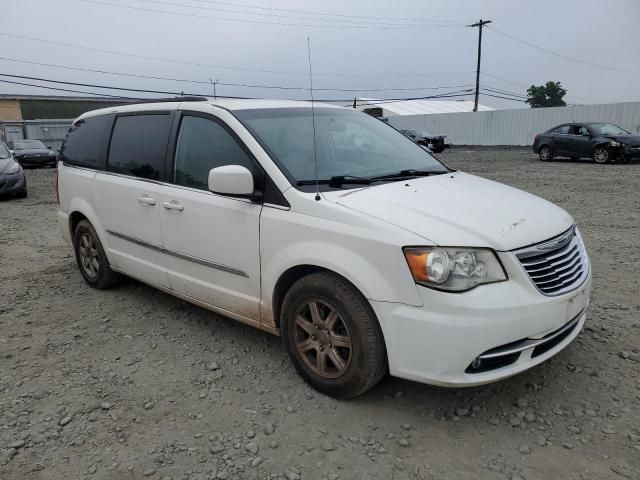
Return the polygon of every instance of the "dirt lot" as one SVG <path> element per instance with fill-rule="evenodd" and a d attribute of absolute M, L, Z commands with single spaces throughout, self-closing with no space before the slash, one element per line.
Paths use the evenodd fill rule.
<path fill-rule="evenodd" d="M 295 373 L 278 338 L 223 318 L 133 281 L 113 291 L 91 291 L 82 280 L 69 247 L 64 244 L 55 221 L 55 170 L 28 170 L 29 198 L 0 201 L 0 479 L 6 479 L 280 479 L 593 479 L 640 478 L 640 285 L 638 280 L 640 224 L 640 164 L 600 166 L 587 162 L 540 163 L 529 150 L 466 150 L 460 147 L 441 156 L 451 166 L 517 186 L 559 204 L 573 214 L 583 233 L 593 264 L 594 288 L 587 326 L 574 343 L 547 363 L 515 378 L 482 388 L 447 390 L 388 378 L 366 395 L 354 401 L 336 401 L 312 391 Z"/>

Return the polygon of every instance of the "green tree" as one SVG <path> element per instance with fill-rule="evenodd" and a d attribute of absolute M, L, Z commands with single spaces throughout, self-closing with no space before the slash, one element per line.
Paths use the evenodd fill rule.
<path fill-rule="evenodd" d="M 549 81 L 544 85 L 537 86 L 533 84 L 527 91 L 528 99 L 525 101 L 533 108 L 566 106 L 566 103 L 563 99 L 567 92 L 562 86 L 560 82 Z"/>

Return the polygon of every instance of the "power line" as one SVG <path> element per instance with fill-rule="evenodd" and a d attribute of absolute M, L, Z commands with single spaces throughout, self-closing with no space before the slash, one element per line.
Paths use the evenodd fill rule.
<path fill-rule="evenodd" d="M 3 73 L 0 73 L 0 76 L 5 77 L 32 80 L 49 83 L 76 86 L 95 88 L 113 90 L 127 91 L 141 93 L 148 93 L 181 96 L 198 96 L 207 97 L 207 94 L 179 91 L 167 91 L 122 87 L 117 87 L 108 85 L 63 81 L 40 77 L 16 75 Z M 446 98 L 458 96 L 465 96 L 458 94 L 472 91 L 470 89 L 448 92 L 429 96 L 383 99 L 379 101 L 384 102 L 425 99 Z M 352 99 L 327 99 L 318 101 L 335 102 L 347 102 Z M 30 84 L 28 86 L 43 88 L 54 89 L 53 87 Z M 225 96 L 224 98 L 253 98 L 251 97 L 237 97 Z M 12 83 L 21 84 L 18 82 L 1 80 L 7 83 Z M 105 94 L 96 94 L 103 96 L 114 96 Z M 57 90 L 65 91 L 65 89 L 54 88 Z M 90 93 L 88 92 L 74 92 L 77 93 Z M 119 96 L 116 98 L 125 98 Z"/>
<path fill-rule="evenodd" d="M 491 87 L 482 87 L 482 89 L 495 93 L 512 96 L 515 97 L 524 99 L 528 98 L 527 95 L 495 88 Z"/>
<path fill-rule="evenodd" d="M 499 95 L 483 92 L 484 97 L 485 96 L 502 99 L 514 101 L 522 103 L 526 102 L 525 101 L 524 99 L 518 99 L 516 98 Z"/>
<path fill-rule="evenodd" d="M 347 18 L 352 18 L 378 20 L 403 21 L 419 22 L 423 19 L 390 17 L 382 17 L 344 14 L 324 12 L 301 10 L 277 8 L 273 7 L 267 7 L 244 4 L 210 0 L 192 0 L 200 3 L 211 4 L 216 4 L 229 6 L 255 9 L 260 10 L 285 12 L 327 16 Z M 446 20 L 438 19 L 439 22 L 448 23 L 458 23 L 465 24 L 468 23 L 456 20 Z"/>
<path fill-rule="evenodd" d="M 377 30 L 393 30 L 411 28 L 419 29 L 426 28 L 447 28 L 458 27 L 458 25 L 444 24 L 425 24 L 413 26 L 412 25 L 390 26 L 350 25 L 321 25 L 306 23 L 298 23 L 270 22 L 258 20 L 243 19 L 214 16 L 201 15 L 190 13 L 161 10 L 106 2 L 99 0 L 78 0 L 82 2 L 145 12 L 193 18 L 197 18 L 242 23 L 260 24 L 293 27 L 322 28 L 341 29 L 369 29 L 374 28 Z"/>
<path fill-rule="evenodd" d="M 0 82 L 10 84 L 33 87 L 51 90 L 68 92 L 73 93 L 79 93 L 87 95 L 91 95 L 129 100 L 142 100 L 141 98 L 125 97 L 107 94 L 69 89 L 40 85 L 29 83 L 0 79 Z"/>
<path fill-rule="evenodd" d="M 0 57 L 0 61 L 7 61 L 39 66 L 94 73 L 104 74 L 125 77 L 178 82 L 191 83 L 205 85 L 211 85 L 211 81 L 168 77 L 141 74 L 117 72 L 106 70 L 77 67 L 18 59 L 7 57 Z M 454 85 L 427 87 L 400 87 L 378 88 L 315 88 L 316 91 L 357 92 L 407 91 L 419 91 L 470 87 L 470 83 L 464 85 Z M 216 81 L 217 85 L 245 88 L 276 89 L 281 90 L 306 91 L 307 87 L 301 87 L 274 85 L 258 84 L 231 83 Z"/>
<path fill-rule="evenodd" d="M 483 71 L 482 74 L 503 82 L 528 89 L 530 86 L 507 79 Z M 615 101 L 604 99 L 598 99 L 582 97 L 577 96 L 573 95 L 566 95 L 567 99 L 572 99 L 588 101 L 594 102 L 613 103 Z"/>
<path fill-rule="evenodd" d="M 503 36 L 530 47 L 555 56 L 568 60 L 601 69 L 620 72 L 629 74 L 640 75 L 640 71 L 634 71 L 622 69 L 619 68 L 606 66 L 582 60 L 549 50 L 503 32 L 491 27 L 486 27 Z"/>
<path fill-rule="evenodd" d="M 211 85 L 211 81 L 167 77 L 119 72 L 104 70 L 78 67 L 31 61 L 6 57 L 0 57 L 1 61 L 8 61 L 40 66 L 64 69 L 69 70 L 95 73 L 137 78 L 156 80 L 181 82 L 207 85 Z M 270 85 L 260 85 L 233 83 L 215 82 L 220 85 L 239 87 L 290 90 L 306 90 L 302 87 L 294 87 Z"/>
<path fill-rule="evenodd" d="M 341 22 L 349 24 L 355 24 L 381 26 L 407 26 L 409 27 L 434 26 L 434 24 L 421 24 L 419 20 L 412 20 L 410 24 L 403 20 L 401 23 L 391 23 L 391 20 L 387 20 L 381 23 L 380 21 L 373 22 L 336 18 L 314 18 L 283 14 L 255 12 L 250 12 L 239 10 L 232 10 L 225 8 L 219 8 L 207 6 L 201 6 L 189 4 L 163 1 L 161 0 L 136 0 L 139 2 L 176 7 L 183 7 L 202 10 L 216 11 L 228 13 L 234 13 L 246 15 L 263 16 L 294 19 L 298 20 L 318 22 Z M 437 26 L 456 26 L 454 25 L 440 25 L 438 22 Z"/>
<path fill-rule="evenodd" d="M 102 49 L 75 44 L 10 33 L 0 32 L 0 36 L 8 37 L 54 45 L 94 52 L 103 53 L 111 55 L 170 63 L 226 70 L 233 70 L 251 72 L 274 74 L 298 76 L 305 76 L 309 74 L 303 72 L 260 69 L 241 67 L 234 67 L 228 66 L 194 62 L 182 60 L 151 56 L 142 55 L 119 51 Z M 468 74 L 469 70 L 459 72 L 445 72 L 425 74 L 419 74 L 397 75 L 392 74 L 386 75 L 364 74 L 315 73 L 316 76 L 343 78 L 406 78 L 429 77 L 446 76 Z"/>
<path fill-rule="evenodd" d="M 98 88 L 112 90 L 128 91 L 142 93 L 150 93 L 168 95 L 175 95 L 182 96 L 180 95 L 197 96 L 208 96 L 206 94 L 187 92 L 165 91 L 133 88 L 119 87 L 85 83 L 73 82 L 48 79 L 40 77 L 26 76 L 0 73 L 0 76 L 14 78 L 30 80 L 34 80 L 52 83 L 66 85 Z"/>

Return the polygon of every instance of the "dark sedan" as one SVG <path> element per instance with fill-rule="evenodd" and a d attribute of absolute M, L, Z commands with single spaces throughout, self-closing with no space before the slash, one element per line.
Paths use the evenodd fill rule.
<path fill-rule="evenodd" d="M 14 195 L 20 197 L 27 197 L 27 190 L 26 179 L 22 168 L 14 159 L 8 148 L 6 147 L 4 143 L 0 142 L 0 195 Z"/>
<path fill-rule="evenodd" d="M 49 148 L 40 140 L 17 140 L 9 143 L 9 148 L 12 149 L 16 160 L 24 167 L 51 166 L 56 166 L 57 162 L 57 157 L 55 152 Z"/>
<path fill-rule="evenodd" d="M 633 157 L 640 157 L 640 136 L 630 134 L 629 132 L 615 125 L 608 123 L 584 122 L 586 123 L 570 123 L 559 125 L 535 137 L 533 147 L 534 152 L 538 153 L 541 161 L 550 161 L 556 156 L 578 159 L 586 157 L 591 158 L 597 163 L 618 162 L 622 163 L 630 161 Z"/>
<path fill-rule="evenodd" d="M 444 149 L 449 147 L 449 145 L 445 143 L 446 136 L 442 135 L 435 135 L 423 130 L 414 129 L 400 130 L 400 132 L 418 144 L 428 147 L 433 153 L 441 153 Z"/>

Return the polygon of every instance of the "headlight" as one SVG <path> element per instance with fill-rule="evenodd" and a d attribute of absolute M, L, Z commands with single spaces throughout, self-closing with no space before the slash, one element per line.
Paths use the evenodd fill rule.
<path fill-rule="evenodd" d="M 10 175 L 17 174 L 20 170 L 21 168 L 19 164 L 19 163 L 15 162 L 15 161 L 10 164 L 9 164 L 8 168 L 4 170 L 4 173 Z"/>
<path fill-rule="evenodd" d="M 458 292 L 469 290 L 481 284 L 498 282 L 507 280 L 506 273 L 493 250 L 476 248 L 434 247 L 408 247 L 404 249 L 404 254 L 416 283 L 429 287 L 437 289 Z"/>
<path fill-rule="evenodd" d="M 620 142 L 616 141 L 611 141 L 610 144 L 611 147 L 618 147 L 622 144 Z"/>

